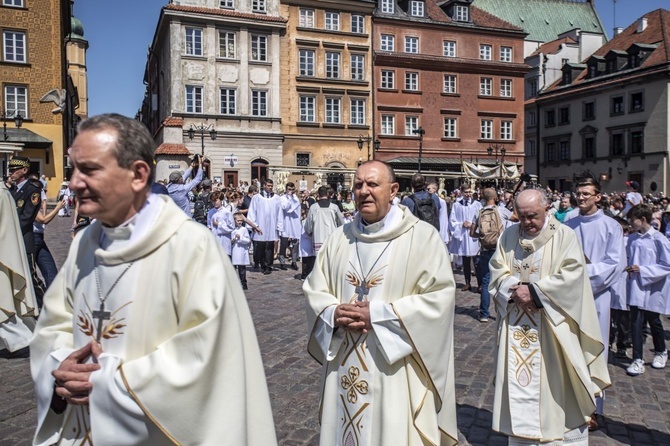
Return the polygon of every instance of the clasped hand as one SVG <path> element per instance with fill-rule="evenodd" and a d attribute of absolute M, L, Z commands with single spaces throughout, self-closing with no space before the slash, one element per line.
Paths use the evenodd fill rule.
<path fill-rule="evenodd" d="M 100 344 L 95 341 L 91 341 L 80 349 L 73 352 L 60 364 L 59 368 L 51 372 L 55 379 L 56 385 L 55 390 L 56 394 L 65 400 L 70 404 L 81 405 L 88 405 L 89 401 L 89 395 L 92 389 L 92 384 L 89 380 L 91 373 L 100 369 L 100 365 L 96 363 L 84 363 L 92 355 L 96 360 L 103 352 Z"/>
<path fill-rule="evenodd" d="M 337 306 L 335 310 L 334 317 L 335 325 L 343 328 L 348 331 L 366 333 L 372 329 L 370 318 L 369 302 L 363 301 L 358 301 L 353 304 L 342 304 Z"/>
<path fill-rule="evenodd" d="M 533 313 L 539 310 L 538 309 L 534 302 L 528 286 L 526 285 L 516 285 L 509 288 L 514 292 L 510 295 L 511 300 L 524 310 Z"/>

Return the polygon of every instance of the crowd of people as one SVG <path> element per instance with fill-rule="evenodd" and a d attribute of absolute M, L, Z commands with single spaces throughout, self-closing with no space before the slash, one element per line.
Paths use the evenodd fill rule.
<path fill-rule="evenodd" d="M 653 339 L 652 369 L 665 369 L 667 356 L 661 315 L 670 315 L 670 209 L 667 196 L 641 196 L 638 182 L 628 181 L 626 194 L 604 194 L 597 180 L 587 174 L 577 180 L 574 192 L 543 189 L 525 177 L 512 189 L 465 184 L 449 194 L 417 172 L 411 179 L 411 190 L 401 194 L 392 167 L 374 159 L 358 166 L 349 191 L 341 184 L 307 186 L 304 180 L 277 188 L 271 178 L 224 186 L 207 178 L 207 159 L 196 156 L 186 172 L 172 172 L 166 185 L 155 181 L 152 138 L 140 123 L 111 113 L 83 121 L 69 154 L 75 170 L 55 209 L 47 212 L 39 178 L 29 179 L 30 160 L 15 156 L 10 162 L 10 176 L 0 189 L 3 247 L 0 265 L 4 318 L 0 323 L 0 338 L 9 354 L 29 348 L 39 418 L 33 444 L 69 444 L 87 440 L 100 444 L 222 444 L 276 444 L 273 419 L 258 344 L 244 292 L 248 288 L 247 271 L 268 275 L 291 268 L 301 282 L 307 303 L 308 351 L 324 368 L 320 414 L 321 444 L 453 444 L 457 443 L 453 320 L 457 286 L 452 267 L 463 272 L 462 291 L 480 293 L 479 322 L 487 323 L 495 313 L 497 336 L 493 430 L 508 435 L 510 444 L 588 444 L 588 431 L 598 429 L 605 406 L 605 389 L 611 385 L 607 365 L 610 349 L 619 360 L 630 360 L 627 373 L 634 377 L 646 372 L 643 351 L 646 329 Z M 57 274 L 47 257 L 44 228 L 75 194 L 77 229 L 85 229 L 74 238 L 66 262 Z M 35 263 L 47 283 L 40 290 Z"/>

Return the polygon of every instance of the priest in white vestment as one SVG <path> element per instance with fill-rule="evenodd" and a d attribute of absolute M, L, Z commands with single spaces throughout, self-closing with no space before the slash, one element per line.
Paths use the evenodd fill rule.
<path fill-rule="evenodd" d="M 478 240 L 470 236 L 470 228 L 475 217 L 479 215 L 482 205 L 479 201 L 473 200 L 470 186 L 466 184 L 461 187 L 461 191 L 462 199 L 456 201 L 453 205 L 450 217 L 451 239 L 449 247 L 449 252 L 462 257 L 463 269 L 465 285 L 463 289 L 465 291 L 471 290 L 471 278 L 472 274 L 471 265 L 473 261 L 477 270 L 478 255 L 480 250 L 480 245 Z"/>
<path fill-rule="evenodd" d="M 506 229 L 490 262 L 491 280 L 489 290 L 495 301 L 498 314 L 498 342 L 493 422 L 493 429 L 509 436 L 509 444 L 563 444 L 588 445 L 588 432 L 586 425 L 596 408 L 595 400 L 610 383 L 604 352 L 604 347 L 583 254 L 573 231 L 548 214 L 549 204 L 543 193 L 529 188 L 520 193 L 514 207 L 521 223 Z"/>
<path fill-rule="evenodd" d="M 339 228 L 326 240 L 318 255 L 315 267 L 303 286 L 308 303 L 309 353 L 325 367 L 320 409 L 321 445 L 451 445 L 457 443 L 453 350 L 453 322 L 455 303 L 455 285 L 446 249 L 434 249 L 443 243 L 436 229 L 427 223 L 420 221 L 405 207 L 391 205 L 398 189 L 392 167 L 378 161 L 367 161 L 356 170 L 354 190 L 358 213 L 354 221 Z"/>
<path fill-rule="evenodd" d="M 37 304 L 32 283 L 31 274 L 25 249 L 24 241 L 16 210 L 16 202 L 7 189 L 4 182 L 0 182 L 0 312 L 0 349 L 4 356 L 11 357 L 20 353 L 24 356 L 32 336 L 31 328 L 34 327 L 34 319 L 38 314 Z"/>
<path fill-rule="evenodd" d="M 38 407 L 34 445 L 153 445 L 268 445 L 276 444 L 272 415 L 261 358 L 252 321 L 241 287 L 229 260 L 208 229 L 189 218 L 168 196 L 148 194 L 153 174 L 153 140 L 142 123 L 118 115 L 102 115 L 83 121 L 69 154 L 74 167 L 71 183 L 79 201 L 79 211 L 97 220 L 74 238 L 66 261 L 47 294 L 31 346 L 31 367 Z"/>

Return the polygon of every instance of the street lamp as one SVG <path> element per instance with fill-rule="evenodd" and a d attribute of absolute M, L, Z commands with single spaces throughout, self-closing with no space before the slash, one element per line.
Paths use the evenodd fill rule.
<path fill-rule="evenodd" d="M 24 119 L 19 110 L 15 110 L 14 112 L 6 111 L 1 112 L 3 124 L 3 133 L 4 141 L 8 141 L 7 126 L 7 122 L 6 124 L 7 119 L 13 116 L 16 128 L 21 128 Z"/>
<path fill-rule="evenodd" d="M 425 133 L 425 131 L 421 126 L 411 131 L 414 134 L 418 134 L 419 136 L 419 145 L 418 166 L 418 171 L 420 174 L 421 170 L 422 158 L 422 152 L 423 136 Z"/>
<path fill-rule="evenodd" d="M 215 129 L 213 124 L 201 124 L 195 125 L 191 124 L 187 132 L 188 132 L 189 139 L 193 140 L 196 133 L 200 135 L 201 141 L 201 155 L 204 156 L 204 138 L 206 133 L 210 133 L 209 134 L 212 140 L 215 140 L 217 136 L 217 132 Z"/>
<path fill-rule="evenodd" d="M 358 141 L 356 141 L 356 144 L 358 144 L 358 150 L 363 150 L 363 143 L 366 142 L 368 143 L 368 161 L 370 161 L 370 143 L 373 142 L 374 146 L 373 147 L 375 151 L 379 150 L 379 147 L 381 144 L 378 139 L 372 140 L 372 136 L 368 135 L 369 136 L 358 135 Z M 374 151 L 373 154 L 372 158 L 374 159 Z"/>

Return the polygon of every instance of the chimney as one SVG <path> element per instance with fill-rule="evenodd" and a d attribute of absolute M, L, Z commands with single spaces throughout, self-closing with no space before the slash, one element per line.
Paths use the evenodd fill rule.
<path fill-rule="evenodd" d="M 623 28 L 621 27 L 614 27 L 613 30 L 613 37 L 614 37 L 622 33 L 623 32 Z"/>
<path fill-rule="evenodd" d="M 644 31 L 647 27 L 647 18 L 645 17 L 641 17 L 638 22 L 637 31 L 637 33 L 640 33 Z"/>

